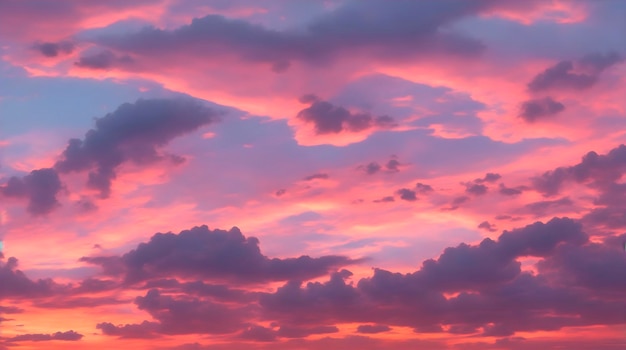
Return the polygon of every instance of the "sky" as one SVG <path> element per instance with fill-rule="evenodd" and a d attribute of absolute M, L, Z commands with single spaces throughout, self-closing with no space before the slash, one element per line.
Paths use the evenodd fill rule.
<path fill-rule="evenodd" d="M 134 1 L 0 0 L 0 349 L 532 349 L 625 349 L 626 345 L 626 23 L 626 1 L 616 0 L 393 0 L 140 0 Z"/>

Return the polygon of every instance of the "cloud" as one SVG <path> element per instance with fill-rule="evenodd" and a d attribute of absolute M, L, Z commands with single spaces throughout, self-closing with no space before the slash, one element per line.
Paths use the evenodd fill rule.
<path fill-rule="evenodd" d="M 378 172 L 382 169 L 382 167 L 379 163 L 375 162 L 371 162 L 366 165 L 362 166 L 364 165 L 359 166 L 359 169 L 363 169 L 368 175 L 372 175 Z"/>
<path fill-rule="evenodd" d="M 458 334 L 480 334 L 487 336 L 509 336 L 519 331 L 555 330 L 563 327 L 599 324 L 617 324 L 624 321 L 618 309 L 626 305 L 617 294 L 605 294 L 606 298 L 599 298 L 597 293 L 602 290 L 594 287 L 597 283 L 609 292 L 622 289 L 625 280 L 622 272 L 612 276 L 595 272 L 608 268 L 608 264 L 614 264 L 620 269 L 626 262 L 623 252 L 613 248 L 612 258 L 603 263 L 592 263 L 602 253 L 603 245 L 590 242 L 581 225 L 570 219 L 555 218 L 546 223 L 539 222 L 511 231 L 504 231 L 495 241 L 487 238 L 477 245 L 462 245 L 447 248 L 437 259 L 426 260 L 418 271 L 406 275 L 375 268 L 373 276 L 359 280 L 357 284 L 347 283 L 352 273 L 344 270 L 332 275 L 328 282 L 310 282 L 304 285 L 298 282 L 288 282 L 274 293 L 261 295 L 260 304 L 265 315 L 271 319 L 303 325 L 323 324 L 327 322 L 350 323 L 359 322 L 412 327 L 418 332 L 444 332 L 443 325 L 449 326 L 447 332 Z M 540 274 L 535 275 L 521 271 L 521 264 L 517 259 L 523 257 L 540 257 Z M 578 264 L 569 264 L 569 259 L 577 259 L 572 250 L 583 256 Z M 444 298 L 443 292 L 458 294 Z M 565 272 L 565 264 L 574 272 Z M 588 292 L 581 290 L 581 286 L 588 288 Z M 586 266 L 595 266 L 590 271 Z M 512 311 L 517 317 L 510 317 Z"/>
<path fill-rule="evenodd" d="M 280 73 L 288 69 L 292 61 L 319 65 L 327 63 L 342 55 L 362 52 L 378 58 L 394 61 L 422 56 L 443 55 L 466 57 L 476 56 L 484 50 L 484 46 L 480 41 L 451 30 L 447 25 L 459 19 L 501 6 L 489 1 L 476 1 L 469 4 L 457 1 L 429 2 L 395 1 L 391 4 L 381 0 L 364 1 L 348 1 L 316 18 L 296 30 L 277 31 L 239 19 L 231 19 L 215 14 L 193 19 L 190 24 L 171 30 L 165 30 L 153 27 L 145 27 L 139 31 L 121 34 L 108 34 L 99 36 L 93 40 L 98 45 L 118 52 L 148 59 L 173 57 L 182 51 L 193 56 L 208 58 L 235 57 L 248 62 L 267 64 L 274 71 Z"/>
<path fill-rule="evenodd" d="M 312 258 L 308 256 L 280 259 L 267 257 L 261 253 L 258 239 L 251 237 L 245 238 L 237 227 L 228 231 L 220 230 L 209 230 L 207 226 L 199 226 L 176 234 L 170 233 L 157 233 L 146 243 L 139 244 L 137 248 L 121 256 L 99 257 L 85 257 L 80 260 L 102 266 L 106 274 L 122 276 L 128 284 L 150 279 L 174 276 L 221 280 L 226 280 L 239 283 L 256 283 L 286 280 L 306 280 L 324 275 L 329 271 L 339 267 L 357 263 L 361 261 L 339 256 L 323 256 L 319 258 Z"/>
<path fill-rule="evenodd" d="M 509 196 L 513 196 L 521 194 L 524 189 L 526 189 L 526 187 L 522 186 L 520 186 L 513 188 L 506 187 L 504 184 L 500 184 L 499 189 L 499 193 L 503 195 Z"/>
<path fill-rule="evenodd" d="M 565 106 L 561 103 L 555 100 L 550 97 L 543 97 L 545 98 L 534 99 L 523 102 L 521 106 L 520 111 L 519 117 L 523 119 L 528 123 L 532 123 L 545 118 L 553 116 L 565 110 Z"/>
<path fill-rule="evenodd" d="M 528 211 L 536 216 L 543 216 L 547 214 L 550 209 L 555 208 L 566 206 L 571 206 L 574 204 L 572 200 L 567 197 L 562 198 L 557 200 L 552 200 L 540 201 L 532 203 L 527 204 L 523 207 Z"/>
<path fill-rule="evenodd" d="M 315 100 L 309 107 L 302 110 L 296 116 L 301 120 L 314 125 L 315 131 L 317 135 L 330 134 L 344 132 L 358 132 L 372 128 L 389 128 L 395 125 L 394 120 L 388 116 L 383 116 L 375 117 L 368 113 L 353 113 L 340 106 L 336 106 L 326 101 Z"/>
<path fill-rule="evenodd" d="M 585 56 L 576 62 L 576 67 L 572 61 L 561 61 L 536 76 L 528 85 L 529 90 L 533 92 L 539 92 L 556 89 L 585 90 L 595 85 L 601 73 L 608 68 L 624 60 L 617 52 L 610 52 L 605 54 L 596 53 Z"/>
<path fill-rule="evenodd" d="M 496 226 L 492 224 L 487 221 L 483 221 L 478 225 L 478 229 L 479 228 L 486 230 L 490 232 L 495 232 L 498 230 L 494 227 Z"/>
<path fill-rule="evenodd" d="M 161 326 L 156 322 L 145 321 L 140 324 L 133 324 L 117 325 L 107 322 L 103 322 L 96 325 L 97 329 L 101 330 L 102 334 L 110 336 L 116 336 L 125 339 L 150 339 L 158 337 L 157 333 Z"/>
<path fill-rule="evenodd" d="M 0 194 L 6 197 L 28 198 L 28 204 L 27 209 L 30 214 L 38 216 L 47 214 L 60 205 L 57 199 L 57 194 L 62 190 L 63 186 L 57 172 L 53 169 L 47 168 L 34 170 L 29 174 L 23 177 L 11 177 L 5 185 L 0 187 Z"/>
<path fill-rule="evenodd" d="M 395 172 L 399 171 L 400 162 L 398 160 L 394 159 L 390 159 L 386 164 L 386 168 L 388 171 Z"/>
<path fill-rule="evenodd" d="M 59 340 L 66 341 L 78 341 L 82 339 L 83 335 L 71 330 L 64 332 L 58 332 L 51 334 L 24 334 L 15 336 L 7 339 L 6 342 L 35 341 L 33 342 L 43 341 Z"/>
<path fill-rule="evenodd" d="M 104 70 L 121 65 L 125 65 L 133 63 L 133 59 L 127 55 L 120 57 L 119 58 L 116 54 L 109 50 L 104 50 L 99 52 L 83 56 L 79 58 L 75 65 L 82 68 L 99 69 Z"/>
<path fill-rule="evenodd" d="M 99 191 L 104 199 L 109 196 L 112 179 L 116 178 L 116 169 L 122 164 L 129 161 L 139 164 L 147 164 L 166 158 L 159 150 L 174 138 L 193 131 L 204 125 L 216 122 L 221 114 L 204 106 L 198 101 L 190 99 L 141 99 L 132 104 L 127 103 L 120 106 L 113 112 L 96 120 L 96 127 L 88 131 L 83 139 L 71 139 L 60 160 L 55 165 L 55 169 L 61 173 L 89 171 L 88 186 Z"/>
<path fill-rule="evenodd" d="M 416 192 L 410 189 L 404 188 L 403 188 L 396 191 L 396 194 L 399 195 L 402 200 L 409 201 L 417 201 Z"/>
<path fill-rule="evenodd" d="M 561 167 L 546 172 L 540 176 L 532 179 L 533 188 L 547 196 L 552 196 L 558 194 L 563 183 L 570 181 L 581 183 L 591 182 L 596 185 L 602 187 L 610 184 L 619 179 L 626 170 L 626 145 L 621 145 L 609 151 L 606 155 L 599 155 L 595 152 L 589 152 L 583 157 L 581 162 L 573 166 L 567 167 Z"/>
<path fill-rule="evenodd" d="M 61 54 L 69 54 L 73 52 L 75 47 L 73 43 L 68 41 L 62 41 L 58 42 L 40 42 L 33 45 L 33 49 L 39 51 L 43 56 L 50 57 L 55 57 Z"/>
<path fill-rule="evenodd" d="M 488 187 L 482 184 L 472 183 L 467 183 L 466 186 L 465 192 L 473 195 L 478 196 L 486 194 L 488 191 Z"/>
<path fill-rule="evenodd" d="M 475 179 L 474 182 L 477 183 L 483 183 L 487 182 L 489 183 L 493 183 L 500 179 L 501 179 L 502 176 L 500 174 L 494 173 L 486 173 L 484 177 L 479 179 Z"/>
<path fill-rule="evenodd" d="M 305 181 L 309 181 L 317 179 L 328 179 L 329 177 L 329 175 L 325 173 L 315 173 L 317 174 L 313 174 L 304 178 Z"/>
<path fill-rule="evenodd" d="M 178 298 L 161 294 L 158 290 L 154 289 L 149 291 L 144 297 L 137 297 L 135 301 L 139 309 L 148 312 L 154 319 L 159 321 L 160 325 L 159 332 L 165 334 L 221 334 L 232 333 L 242 328 L 244 323 L 244 316 L 249 313 L 248 307 L 230 307 L 220 304 L 195 298 Z M 153 327 L 149 323 L 147 327 Z"/>
<path fill-rule="evenodd" d="M 380 199 L 375 200 L 372 202 L 379 203 L 383 203 L 394 202 L 395 200 L 393 196 L 386 196 Z"/>
<path fill-rule="evenodd" d="M 136 324 L 116 325 L 107 322 L 98 324 L 97 328 L 107 335 L 129 338 L 153 338 L 162 335 L 189 334 L 223 334 L 248 341 L 272 342 L 282 338 L 302 338 L 317 334 L 337 333 L 339 323 L 361 323 L 356 332 L 369 334 L 389 331 L 392 326 L 412 327 L 418 333 L 441 332 L 460 334 L 505 337 L 519 332 L 548 331 L 570 326 L 603 325 L 623 323 L 621 311 L 626 305 L 619 295 L 626 280 L 624 273 L 602 274 L 613 266 L 620 271 L 626 271 L 626 259 L 620 245 L 609 245 L 590 242 L 580 223 L 566 218 L 555 218 L 546 223 L 539 222 L 503 233 L 495 240 L 487 238 L 475 245 L 462 244 L 446 248 L 438 258 L 425 260 L 416 272 L 402 274 L 375 268 L 372 276 L 360 279 L 357 283 L 351 282 L 352 273 L 346 270 L 331 273 L 329 280 L 304 283 L 293 278 L 274 291 L 246 292 L 208 284 L 201 280 L 180 282 L 172 279 L 150 280 L 143 288 L 151 288 L 145 296 L 138 297 L 135 302 L 139 309 L 148 312 L 155 320 Z M 539 257 L 538 272 L 534 274 L 522 271 L 519 257 Z M 254 324 L 250 320 L 269 322 L 270 327 Z M 165 252 L 153 246 L 145 248 L 151 251 Z"/>
<path fill-rule="evenodd" d="M 9 257 L 6 261 L 0 260 L 0 278 L 3 282 L 0 286 L 0 299 L 11 298 L 15 299 L 26 298 L 31 298 L 51 296 L 64 289 L 49 279 L 39 279 L 35 281 L 31 280 L 21 271 L 17 269 L 18 261 L 15 257 Z"/>
<path fill-rule="evenodd" d="M 421 183 L 417 183 L 415 187 L 415 191 L 420 194 L 427 194 L 433 192 L 434 190 L 432 187 L 432 186 L 425 184 Z"/>

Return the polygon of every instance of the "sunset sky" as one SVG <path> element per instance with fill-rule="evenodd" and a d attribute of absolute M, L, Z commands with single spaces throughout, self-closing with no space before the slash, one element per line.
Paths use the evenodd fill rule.
<path fill-rule="evenodd" d="M 106 0 L 0 0 L 0 349 L 364 349 L 626 349 L 626 59 L 626 1 L 618 0 Z"/>

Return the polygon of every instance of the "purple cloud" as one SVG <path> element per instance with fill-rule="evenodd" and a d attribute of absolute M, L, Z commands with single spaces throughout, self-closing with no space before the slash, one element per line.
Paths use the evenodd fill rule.
<path fill-rule="evenodd" d="M 531 123 L 553 116 L 565 110 L 565 106 L 561 103 L 555 100 L 550 97 L 543 97 L 545 98 L 534 99 L 523 102 L 521 106 L 520 111 L 519 117 L 525 120 L 526 122 Z"/>
<path fill-rule="evenodd" d="M 157 233 L 146 243 L 142 243 L 135 249 L 121 256 L 99 257 L 83 257 L 82 261 L 103 266 L 105 274 L 123 276 L 128 284 L 155 278 L 176 276 L 185 277 L 199 277 L 207 279 L 226 280 L 241 283 L 256 283 L 294 279 L 305 280 L 324 275 L 329 271 L 339 267 L 357 263 L 361 261 L 339 256 L 325 256 L 318 258 L 303 256 L 283 259 L 269 258 L 261 253 L 258 239 L 251 237 L 245 238 L 238 228 L 233 228 L 229 231 L 219 230 L 209 230 L 207 226 L 200 226 L 176 234 L 170 233 Z"/>
<path fill-rule="evenodd" d="M 573 61 L 561 61 L 536 76 L 528 85 L 529 91 L 538 92 L 554 89 L 561 89 L 584 90 L 589 88 L 597 82 L 600 73 L 612 66 L 623 61 L 623 59 L 616 51 L 604 54 L 596 53 L 585 56 L 576 62 L 576 67 L 584 72 L 578 72 L 575 68 Z"/>
<path fill-rule="evenodd" d="M 73 52 L 75 47 L 73 43 L 68 41 L 62 41 L 58 42 L 40 42 L 33 45 L 33 49 L 39 51 L 43 56 L 50 57 L 55 57 L 61 54 L 69 54 Z"/>
<path fill-rule="evenodd" d="M 309 107 L 302 110 L 297 114 L 298 118 L 306 122 L 314 125 L 315 130 L 318 135 L 326 134 L 339 133 L 343 131 L 354 132 L 358 132 L 375 127 L 380 128 L 388 128 L 395 125 L 393 119 L 387 116 L 383 116 L 375 117 L 368 113 L 353 113 L 340 106 L 336 106 L 326 101 L 315 100 Z"/>
<path fill-rule="evenodd" d="M 396 194 L 399 195 L 402 200 L 409 201 L 417 201 L 416 192 L 410 189 L 404 188 L 403 188 L 396 191 Z"/>
<path fill-rule="evenodd" d="M 58 193 L 62 190 L 63 186 L 57 172 L 53 169 L 47 168 L 34 170 L 31 173 L 23 177 L 11 177 L 5 185 L 0 187 L 0 194 L 6 197 L 28 198 L 28 204 L 27 209 L 30 214 L 38 216 L 47 214 L 60 205 L 57 198 Z"/>
<path fill-rule="evenodd" d="M 7 339 L 6 341 L 9 342 L 34 341 L 32 342 L 47 341 L 55 340 L 70 341 L 78 341 L 82 339 L 83 335 L 71 330 L 64 332 L 58 332 L 51 334 L 24 334 L 15 336 Z"/>
<path fill-rule="evenodd" d="M 96 120 L 96 127 L 87 132 L 84 139 L 71 139 L 60 160 L 55 165 L 55 169 L 61 173 L 89 171 L 88 186 L 98 190 L 103 198 L 109 197 L 112 180 L 116 178 L 116 168 L 125 162 L 131 161 L 137 164 L 147 164 L 166 158 L 159 150 L 174 138 L 193 131 L 204 125 L 217 121 L 221 113 L 215 111 L 204 106 L 198 101 L 190 99 L 159 99 L 145 100 L 141 99 L 133 104 L 127 103 L 120 106 L 114 112 Z"/>

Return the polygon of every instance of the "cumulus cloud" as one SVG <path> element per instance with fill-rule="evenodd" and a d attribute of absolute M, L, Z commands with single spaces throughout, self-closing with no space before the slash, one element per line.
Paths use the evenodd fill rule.
<path fill-rule="evenodd" d="M 105 70 L 117 66 L 122 65 L 129 64 L 133 62 L 133 60 L 130 56 L 126 55 L 119 57 L 116 54 L 109 50 L 104 50 L 102 51 L 82 56 L 75 64 L 76 66 L 84 68 L 97 69 Z"/>
<path fill-rule="evenodd" d="M 528 85 L 529 90 L 536 92 L 540 92 L 555 89 L 585 90 L 595 85 L 599 78 L 600 73 L 610 67 L 623 61 L 623 58 L 616 52 L 603 53 L 594 53 L 583 57 L 575 63 L 571 61 L 560 61 L 553 66 L 548 68 L 543 72 L 537 75 Z M 552 108 L 559 108 L 553 106 Z"/>
<path fill-rule="evenodd" d="M 590 182 L 595 185 L 602 187 L 610 184 L 621 178 L 626 169 L 626 145 L 621 145 L 609 151 L 606 155 L 600 155 L 592 151 L 588 153 L 583 157 L 581 162 L 573 166 L 556 168 L 532 179 L 533 188 L 547 196 L 557 195 L 564 183 L 570 181 L 580 183 L 585 183 Z"/>
<path fill-rule="evenodd" d="M 148 164 L 166 158 L 159 150 L 174 138 L 193 131 L 204 125 L 217 121 L 221 113 L 206 107 L 196 100 L 188 99 L 155 99 L 147 100 L 141 99 L 132 104 L 127 103 L 120 106 L 115 111 L 97 119 L 95 128 L 88 131 L 83 139 L 71 139 L 54 168 L 61 173 L 88 171 L 88 187 L 99 190 L 103 198 L 109 197 L 112 180 L 116 178 L 116 168 L 128 161 L 138 164 Z"/>
<path fill-rule="evenodd" d="M 46 215 L 60 205 L 57 199 L 58 193 L 62 190 L 63 186 L 56 170 L 49 168 L 34 170 L 28 175 L 21 177 L 12 176 L 6 184 L 0 187 L 0 194 L 6 197 L 28 198 L 28 202 L 27 211 L 33 215 Z"/>
<path fill-rule="evenodd" d="M 396 194 L 399 195 L 402 200 L 409 201 L 416 201 L 417 199 L 416 192 L 410 189 L 404 188 L 403 188 L 396 191 Z"/>
<path fill-rule="evenodd" d="M 358 132 L 372 128 L 388 128 L 395 125 L 394 120 L 388 116 L 381 116 L 375 117 L 368 113 L 353 113 L 340 106 L 336 106 L 328 102 L 315 99 L 309 107 L 302 110 L 297 114 L 297 118 L 313 125 L 315 130 L 318 135 L 345 132 Z M 301 98 L 300 100 L 310 100 Z"/>
<path fill-rule="evenodd" d="M 496 226 L 492 224 L 487 221 L 482 221 L 478 226 L 478 228 L 486 230 L 490 232 L 495 232 L 498 230 L 494 227 Z"/>
<path fill-rule="evenodd" d="M 488 187 L 482 184 L 476 183 L 468 183 L 470 184 L 466 184 L 466 187 L 465 192 L 473 195 L 478 196 L 486 194 L 488 191 Z"/>
<path fill-rule="evenodd" d="M 362 169 L 369 175 L 372 175 L 378 172 L 382 169 L 382 167 L 379 163 L 375 162 L 371 162 L 366 165 L 358 167 Z"/>
<path fill-rule="evenodd" d="M 427 194 L 433 192 L 434 190 L 431 185 L 421 183 L 417 183 L 415 187 L 415 191 L 420 194 Z"/>
<path fill-rule="evenodd" d="M 500 174 L 494 173 L 486 173 L 484 177 L 483 178 L 475 179 L 474 182 L 477 183 L 485 183 L 485 182 L 489 183 L 493 183 L 500 179 L 501 179 L 502 176 Z"/>
<path fill-rule="evenodd" d="M 68 41 L 61 41 L 57 42 L 39 42 L 33 45 L 33 48 L 38 51 L 44 56 L 49 57 L 55 57 L 61 54 L 68 54 L 73 52 L 75 47 L 73 43 Z"/>
<path fill-rule="evenodd" d="M 533 99 L 529 100 L 522 103 L 520 111 L 519 117 L 523 119 L 527 122 L 532 123 L 555 115 L 565 110 L 565 106 L 561 103 L 555 100 L 550 97 L 543 97 L 545 98 Z"/>
<path fill-rule="evenodd" d="M 51 296 L 58 292 L 63 290 L 61 286 L 48 279 L 31 280 L 21 271 L 17 269 L 18 261 L 15 257 L 10 257 L 4 262 L 0 254 L 0 280 L 4 282 L 0 284 L 0 299 L 11 298 L 31 298 Z"/>
<path fill-rule="evenodd" d="M 502 184 L 500 184 L 499 189 L 499 193 L 503 195 L 509 196 L 513 196 L 521 194 L 523 191 L 527 189 L 527 187 L 523 186 L 518 186 L 514 188 L 506 187 L 506 185 Z"/>
<path fill-rule="evenodd" d="M 372 277 L 362 279 L 356 284 L 348 283 L 351 273 L 345 270 L 332 275 L 328 282 L 311 282 L 306 285 L 289 282 L 274 293 L 262 295 L 259 302 L 267 315 L 282 322 L 292 322 L 303 325 L 329 322 L 360 322 L 413 327 L 416 332 L 443 332 L 442 324 L 448 326 L 448 332 L 458 334 L 481 334 L 485 336 L 509 336 L 521 331 L 554 330 L 564 327 L 598 324 L 616 324 L 622 322 L 617 309 L 626 305 L 616 294 L 605 294 L 606 298 L 597 298 L 599 290 L 614 291 L 623 288 L 624 278 L 621 273 L 611 276 L 597 272 L 613 264 L 619 268 L 626 263 L 626 257 L 617 249 L 612 248 L 611 259 L 597 259 L 600 254 L 609 252 L 600 244 L 590 243 L 580 224 L 570 219 L 555 219 L 544 224 L 539 222 L 518 229 L 503 232 L 497 240 L 485 239 L 478 245 L 461 245 L 447 249 L 436 259 L 426 260 L 418 271 L 404 275 L 376 268 Z M 540 257 L 540 274 L 535 275 L 522 271 L 518 257 Z M 459 292 L 456 296 L 444 297 L 443 292 Z M 579 263 L 570 263 L 578 257 Z M 585 293 L 579 287 L 589 288 Z M 517 317 L 510 317 L 512 311 Z"/>
<path fill-rule="evenodd" d="M 99 257 L 85 257 L 80 260 L 102 266 L 106 274 L 124 276 L 126 283 L 133 283 L 154 278 L 177 276 L 233 281 L 239 283 L 255 283 L 286 280 L 305 280 L 324 275 L 329 271 L 339 267 L 360 262 L 360 260 L 355 260 L 340 256 L 324 256 L 317 258 L 306 256 L 285 259 L 269 258 L 261 253 L 258 239 L 251 237 L 246 238 L 237 227 L 228 231 L 220 230 L 209 230 L 207 226 L 199 226 L 176 234 L 170 233 L 157 233 L 146 243 L 142 243 L 135 249 L 121 256 Z"/>

